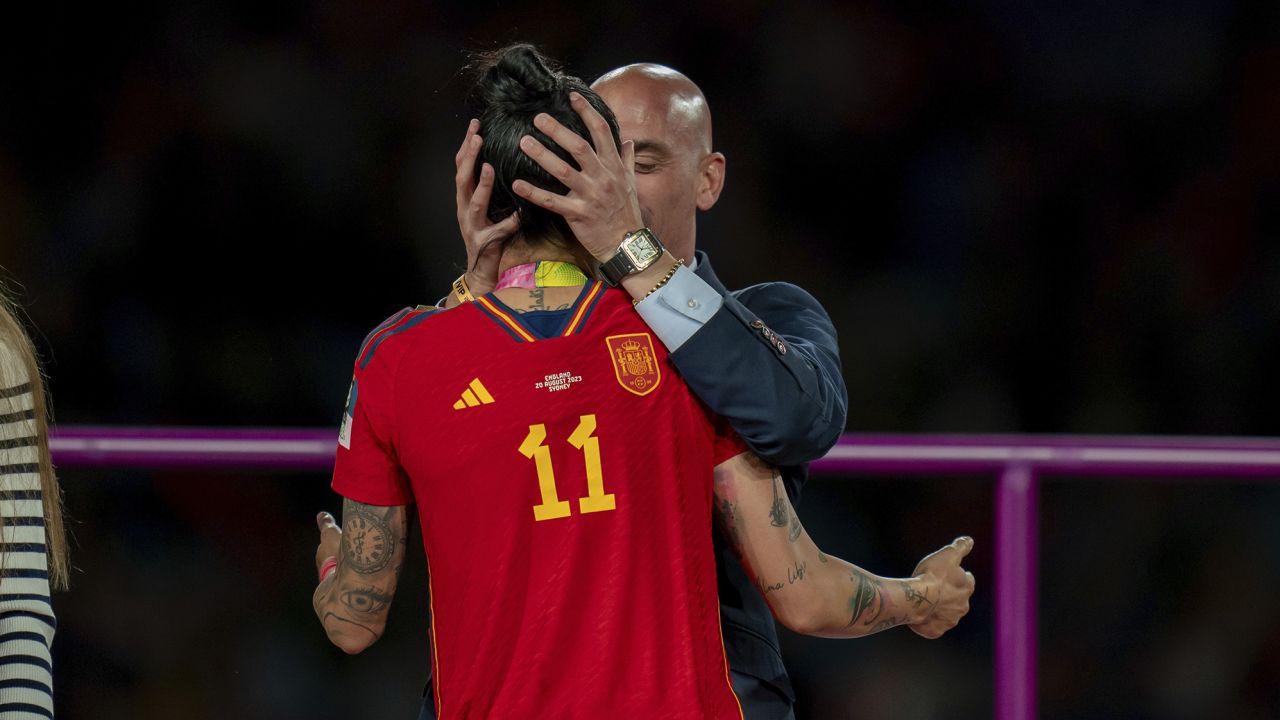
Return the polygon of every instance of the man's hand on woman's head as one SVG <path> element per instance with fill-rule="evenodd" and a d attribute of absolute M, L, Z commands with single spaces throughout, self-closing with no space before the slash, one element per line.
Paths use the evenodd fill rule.
<path fill-rule="evenodd" d="M 581 169 L 576 169 L 531 136 L 523 137 L 519 146 L 532 159 L 569 189 L 568 195 L 561 195 L 536 187 L 524 180 L 515 180 L 512 190 L 522 198 L 564 217 L 576 238 L 591 255 L 602 262 L 612 257 L 626 234 L 642 228 L 644 224 L 636 191 L 634 172 L 634 144 L 630 141 L 624 142 L 621 149 L 616 145 L 608 122 L 579 93 L 570 93 L 571 105 L 583 120 L 591 134 L 591 143 L 544 112 L 535 116 L 534 126 L 571 154 Z"/>

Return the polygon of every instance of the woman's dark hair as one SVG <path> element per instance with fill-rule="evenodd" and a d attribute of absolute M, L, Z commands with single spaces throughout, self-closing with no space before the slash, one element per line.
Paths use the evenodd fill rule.
<path fill-rule="evenodd" d="M 477 178 L 483 162 L 489 162 L 495 170 L 494 185 L 488 212 L 490 221 L 497 222 L 519 210 L 520 226 L 519 234 L 526 242 L 537 243 L 560 237 L 571 243 L 575 238 L 562 216 L 533 204 L 516 195 L 511 187 L 515 180 L 522 179 L 537 187 L 560 194 L 568 194 L 568 188 L 533 161 L 518 146 L 523 135 L 530 135 L 575 168 L 580 167 L 568 152 L 533 126 L 533 118 L 543 111 L 591 143 L 591 132 L 569 102 L 569 92 L 576 91 L 602 115 L 609 124 L 614 142 L 621 149 L 621 143 L 616 118 L 600 97 L 580 78 L 560 72 L 554 63 L 529 44 L 515 44 L 482 56 L 479 60 L 479 76 L 471 96 L 480 121 L 479 133 L 485 140 L 475 168 Z M 502 241 L 508 245 L 513 238 Z"/>

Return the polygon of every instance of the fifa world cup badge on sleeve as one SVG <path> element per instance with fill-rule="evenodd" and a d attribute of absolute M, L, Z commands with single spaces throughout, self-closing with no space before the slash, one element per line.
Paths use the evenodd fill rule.
<path fill-rule="evenodd" d="M 636 395 L 643 396 L 653 391 L 660 384 L 661 376 L 651 336 L 647 333 L 635 333 L 607 337 L 606 342 L 612 358 L 617 379 L 623 388 Z"/>
<path fill-rule="evenodd" d="M 353 418 L 357 397 L 357 382 L 353 376 L 343 415 L 338 440 L 339 444 L 344 448 L 349 450 Z"/>

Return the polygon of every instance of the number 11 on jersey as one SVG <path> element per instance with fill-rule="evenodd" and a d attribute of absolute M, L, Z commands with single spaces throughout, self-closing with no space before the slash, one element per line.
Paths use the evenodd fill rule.
<path fill-rule="evenodd" d="M 596 415 L 580 415 L 580 422 L 568 439 L 569 443 L 584 453 L 588 495 L 579 499 L 579 512 L 583 514 L 616 510 L 615 496 L 604 492 L 602 466 L 598 439 L 594 435 L 597 428 Z M 529 432 L 519 448 L 520 453 L 526 457 L 534 460 L 542 502 L 533 507 L 535 520 L 540 521 L 568 517 L 571 513 L 569 502 L 559 500 L 550 452 L 545 443 L 547 435 L 544 424 L 529 425 Z"/>

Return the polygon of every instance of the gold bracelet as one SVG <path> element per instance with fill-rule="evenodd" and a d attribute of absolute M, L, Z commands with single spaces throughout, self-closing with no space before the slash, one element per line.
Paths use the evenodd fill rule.
<path fill-rule="evenodd" d="M 453 293 L 460 303 L 473 302 L 475 299 L 468 286 L 464 274 L 458 277 L 453 283 Z"/>
<path fill-rule="evenodd" d="M 684 265 L 684 260 L 681 258 L 676 261 L 660 281 L 641 298 L 633 300 L 633 306 L 637 306 L 655 292 L 666 284 L 674 275 L 678 269 Z"/>

